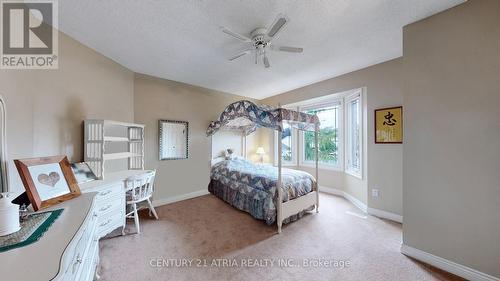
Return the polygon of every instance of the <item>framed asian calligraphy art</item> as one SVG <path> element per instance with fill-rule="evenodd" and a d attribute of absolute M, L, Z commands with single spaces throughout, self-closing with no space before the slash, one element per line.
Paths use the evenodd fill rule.
<path fill-rule="evenodd" d="M 384 108 L 375 110 L 375 143 L 380 144 L 399 144 L 403 143 L 403 110 L 402 105 L 398 107 Z"/>
<path fill-rule="evenodd" d="M 69 162 L 66 156 L 53 156 L 49 157 L 33 158 L 28 159 L 14 160 L 22 181 L 25 187 L 26 192 L 35 211 L 51 206 L 76 197 L 80 195 L 80 191 Z"/>

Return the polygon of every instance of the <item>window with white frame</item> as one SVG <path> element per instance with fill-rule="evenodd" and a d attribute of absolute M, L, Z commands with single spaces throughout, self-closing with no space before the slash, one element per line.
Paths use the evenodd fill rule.
<path fill-rule="evenodd" d="M 358 89 L 350 91 L 331 95 L 312 100 L 305 102 L 286 106 L 290 109 L 317 115 L 320 121 L 320 129 L 318 133 L 318 142 L 319 156 L 318 163 L 320 168 L 344 171 L 349 174 L 357 177 L 362 178 L 363 157 L 362 144 L 363 120 L 362 89 Z M 282 160 L 283 165 L 313 166 L 315 163 L 315 145 L 314 132 L 300 131 L 292 128 L 286 123 L 282 136 Z M 277 163 L 277 147 L 278 141 L 276 132 L 275 137 L 275 163 Z"/>
<path fill-rule="evenodd" d="M 362 177 L 362 103 L 360 92 L 346 97 L 345 103 L 346 111 L 346 172 L 357 177 Z"/>
<path fill-rule="evenodd" d="M 319 154 L 318 161 L 321 166 L 335 167 L 340 168 L 341 166 L 341 134 L 340 130 L 341 118 L 341 102 L 338 100 L 329 103 L 309 106 L 300 108 L 301 111 L 311 114 L 316 114 L 320 121 L 320 129 L 318 135 L 318 150 Z M 307 131 L 302 133 L 302 164 L 314 164 L 315 160 L 315 143 L 314 132 Z"/>

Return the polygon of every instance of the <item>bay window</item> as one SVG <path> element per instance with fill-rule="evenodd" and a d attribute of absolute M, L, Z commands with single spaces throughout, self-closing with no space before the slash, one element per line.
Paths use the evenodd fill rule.
<path fill-rule="evenodd" d="M 362 116 L 361 97 L 359 93 L 357 93 L 346 97 L 346 168 L 346 172 L 350 174 L 359 177 L 363 176 L 362 175 Z"/>
<path fill-rule="evenodd" d="M 320 121 L 320 129 L 318 135 L 319 156 L 318 161 L 320 165 L 340 168 L 341 164 L 340 155 L 341 138 L 340 131 L 341 101 L 337 101 L 327 104 L 312 106 L 301 108 L 301 111 L 311 114 L 316 114 Z M 315 151 L 314 132 L 307 132 L 302 133 L 303 138 L 302 139 L 302 164 L 314 164 L 315 158 Z"/>
<path fill-rule="evenodd" d="M 320 122 L 320 126 L 318 134 L 318 147 L 319 155 L 318 160 L 319 168 L 343 171 L 351 175 L 362 178 L 363 156 L 363 121 L 362 88 L 350 91 L 331 95 L 287 106 L 290 109 L 317 115 Z M 315 166 L 315 145 L 314 132 L 300 131 L 285 123 L 282 135 L 282 165 L 305 166 Z M 277 164 L 278 157 L 277 153 L 278 141 L 276 132 L 274 145 L 275 149 L 275 163 Z"/>

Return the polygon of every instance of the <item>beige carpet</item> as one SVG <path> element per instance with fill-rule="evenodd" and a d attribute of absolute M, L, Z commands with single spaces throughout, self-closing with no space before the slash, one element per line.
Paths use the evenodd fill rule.
<path fill-rule="evenodd" d="M 102 240 L 100 244 L 101 255 L 100 272 L 103 280 L 316 280 L 461 280 L 456 277 L 413 260 L 400 253 L 401 237 L 401 225 L 362 214 L 359 210 L 343 198 L 322 194 L 320 198 L 320 214 L 311 213 L 300 220 L 285 226 L 282 234 L 276 235 L 276 226 L 268 226 L 245 213 L 238 211 L 212 195 L 208 195 L 156 208 L 161 220 L 156 221 L 142 213 L 140 235 L 131 234 Z M 305 267 L 304 261 L 314 261 L 331 262 Z M 129 220 L 127 231 L 134 232 L 133 223 Z"/>

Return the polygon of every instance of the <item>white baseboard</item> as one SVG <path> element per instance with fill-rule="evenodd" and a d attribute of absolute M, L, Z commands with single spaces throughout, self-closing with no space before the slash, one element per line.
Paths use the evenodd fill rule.
<path fill-rule="evenodd" d="M 320 186 L 319 190 L 322 192 L 335 195 L 341 196 L 348 200 L 362 211 L 366 213 L 368 208 L 366 204 L 365 204 L 361 201 L 348 193 L 341 190 L 329 187 Z"/>
<path fill-rule="evenodd" d="M 346 192 L 344 192 L 344 197 L 353 204 L 357 207 L 362 211 L 366 213 L 367 211 L 367 205 L 355 197 L 350 194 Z"/>
<path fill-rule="evenodd" d="M 329 194 L 340 196 L 344 197 L 344 192 L 341 190 L 329 187 L 321 186 L 319 188 L 320 192 L 323 192 Z"/>
<path fill-rule="evenodd" d="M 322 192 L 343 197 L 349 201 L 362 211 L 371 215 L 401 223 L 403 222 L 403 217 L 400 215 L 385 211 L 380 209 L 370 208 L 365 204 L 361 201 L 348 193 L 338 189 L 324 186 L 320 186 L 320 192 Z"/>
<path fill-rule="evenodd" d="M 487 274 L 468 267 L 445 259 L 423 251 L 406 245 L 402 243 L 401 249 L 401 253 L 446 271 L 459 276 L 468 280 L 479 281 L 500 281 L 500 278 L 492 276 Z"/>
<path fill-rule="evenodd" d="M 204 190 L 200 190 L 193 192 L 189 193 L 170 197 L 159 199 L 154 199 L 152 203 L 154 207 L 156 207 L 181 201 L 201 196 L 205 195 L 209 193 L 207 189 L 202 189 Z"/>
<path fill-rule="evenodd" d="M 393 213 L 378 209 L 372 208 L 369 207 L 367 211 L 368 211 L 369 214 L 377 217 L 386 219 L 401 223 L 403 223 L 403 216 Z"/>

